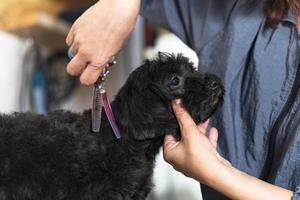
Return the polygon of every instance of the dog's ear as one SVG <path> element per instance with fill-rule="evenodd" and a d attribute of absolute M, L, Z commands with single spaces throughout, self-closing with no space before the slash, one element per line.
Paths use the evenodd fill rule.
<path fill-rule="evenodd" d="M 176 121 L 173 115 L 171 107 L 161 100 L 160 96 L 154 93 L 151 89 L 147 88 L 142 91 L 132 88 L 128 88 L 126 95 L 128 97 L 125 103 L 126 107 L 122 112 L 128 112 L 124 115 L 129 117 L 121 121 L 125 122 L 129 132 L 130 137 L 139 140 L 152 139 L 157 138 L 162 136 L 166 133 L 171 131 L 171 129 L 174 129 L 174 123 L 177 125 Z"/>
<path fill-rule="evenodd" d="M 130 133 L 133 138 L 139 140 L 152 139 L 160 137 L 168 133 L 174 132 L 178 127 L 177 123 L 172 111 L 169 107 L 165 106 L 161 103 L 151 102 L 146 102 L 150 104 L 143 104 L 143 100 L 139 102 L 131 105 L 135 107 L 138 105 L 139 109 L 131 109 L 131 114 L 130 116 L 131 120 L 130 127 L 131 131 Z"/>
<path fill-rule="evenodd" d="M 167 93 L 160 88 L 157 80 L 158 76 L 162 76 L 159 64 L 157 61 L 146 61 L 143 66 L 138 68 L 133 72 L 132 72 L 127 81 L 116 97 L 117 102 L 123 102 L 119 110 L 122 109 L 122 116 L 127 116 L 126 119 L 122 118 L 121 120 L 122 126 L 127 127 L 129 136 L 135 139 L 140 140 L 151 139 L 160 137 L 167 133 L 169 133 L 178 127 L 177 123 L 170 105 L 171 101 L 166 98 Z"/>

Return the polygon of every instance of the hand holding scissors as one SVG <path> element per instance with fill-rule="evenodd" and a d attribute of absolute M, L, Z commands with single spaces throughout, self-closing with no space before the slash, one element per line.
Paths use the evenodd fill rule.
<path fill-rule="evenodd" d="M 70 51 L 74 57 L 67 66 L 67 72 L 71 75 L 80 75 L 80 80 L 83 85 L 91 85 L 96 82 L 99 76 L 100 76 L 105 65 L 113 55 L 116 55 L 131 32 L 138 16 L 141 0 L 103 0 L 99 1 L 91 7 L 78 18 L 72 26 L 66 40 L 66 42 L 70 49 Z"/>
<path fill-rule="evenodd" d="M 109 67 L 116 64 L 116 62 L 115 57 L 113 57 L 110 62 L 104 65 L 104 69 L 103 69 L 101 74 L 98 78 L 98 79 L 94 84 L 94 88 L 92 106 L 91 116 L 92 122 L 92 131 L 94 132 L 98 132 L 100 131 L 102 115 L 102 107 L 104 107 L 105 112 L 112 129 L 117 139 L 120 139 L 121 135 L 114 116 L 110 103 L 109 99 L 106 92 L 105 85 L 105 79 L 109 72 Z M 68 57 L 71 59 L 75 58 L 70 49 L 68 51 Z"/>

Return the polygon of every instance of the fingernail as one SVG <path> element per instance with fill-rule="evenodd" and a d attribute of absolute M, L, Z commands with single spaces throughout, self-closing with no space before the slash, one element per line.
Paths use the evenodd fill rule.
<path fill-rule="evenodd" d="M 178 105 L 182 103 L 182 100 L 178 98 L 176 99 L 174 99 L 174 103 Z"/>

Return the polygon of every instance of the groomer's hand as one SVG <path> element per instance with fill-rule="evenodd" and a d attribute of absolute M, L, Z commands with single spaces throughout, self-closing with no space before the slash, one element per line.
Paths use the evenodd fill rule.
<path fill-rule="evenodd" d="M 140 0 L 100 0 L 86 11 L 83 15 L 76 20 L 71 29 L 66 39 L 66 43 L 71 49 L 72 54 L 75 56 L 67 66 L 68 73 L 72 75 L 80 75 L 80 80 L 82 84 L 87 85 L 93 84 L 99 76 L 103 68 L 104 64 L 110 61 L 111 57 L 118 52 L 134 27 L 140 8 Z"/>
<path fill-rule="evenodd" d="M 175 100 L 172 105 L 174 112 L 177 118 L 181 131 L 181 140 L 177 141 L 172 135 L 166 135 L 164 143 L 164 156 L 165 160 L 171 164 L 175 169 L 181 172 L 187 176 L 195 179 L 203 183 L 207 183 L 212 180 L 216 170 L 222 165 L 229 166 L 230 168 L 231 164 L 228 161 L 224 159 L 218 154 L 216 150 L 218 133 L 216 129 L 214 128 L 211 129 L 208 137 L 205 136 L 205 132 L 208 124 L 208 121 L 204 123 L 197 126 L 189 114 L 185 109 L 180 102 L 180 100 Z"/>
<path fill-rule="evenodd" d="M 216 150 L 218 133 L 215 128 L 210 129 L 208 137 L 204 135 L 207 127 L 207 122 L 197 126 L 191 117 L 178 100 L 177 103 L 173 101 L 173 109 L 181 129 L 181 140 L 178 141 L 170 135 L 165 135 L 164 148 L 164 159 L 168 162 L 177 170 L 190 177 L 195 179 L 200 182 L 209 186 L 222 193 L 230 199 L 251 200 L 290 200 L 293 192 L 283 188 L 265 182 L 236 169 L 226 160 L 219 155 Z"/>

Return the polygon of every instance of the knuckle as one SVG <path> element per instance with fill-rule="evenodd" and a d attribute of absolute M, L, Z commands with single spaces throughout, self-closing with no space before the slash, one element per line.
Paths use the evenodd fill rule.
<path fill-rule="evenodd" d="M 74 44 L 75 48 L 77 48 L 79 52 L 80 49 L 84 49 L 83 48 L 84 43 L 81 41 L 83 40 L 81 40 L 76 37 L 74 40 Z"/>
<path fill-rule="evenodd" d="M 74 32 L 74 41 L 78 44 L 80 45 L 84 42 L 84 38 L 83 34 L 79 33 L 81 32 L 75 31 Z"/>
<path fill-rule="evenodd" d="M 96 63 L 99 65 L 105 65 L 103 64 L 107 61 L 105 60 L 109 60 L 103 57 L 104 56 L 97 54 L 99 55 L 96 55 L 93 59 L 95 62 Z"/>
<path fill-rule="evenodd" d="M 80 54 L 80 56 L 84 58 L 88 58 L 88 55 L 90 55 L 89 50 L 88 48 L 83 45 L 80 45 L 79 43 L 80 48 L 78 48 L 78 54 Z"/>
<path fill-rule="evenodd" d="M 86 58 L 90 58 L 88 59 L 91 60 L 91 56 L 92 54 L 91 50 L 87 47 L 83 46 L 81 52 L 82 56 Z"/>

